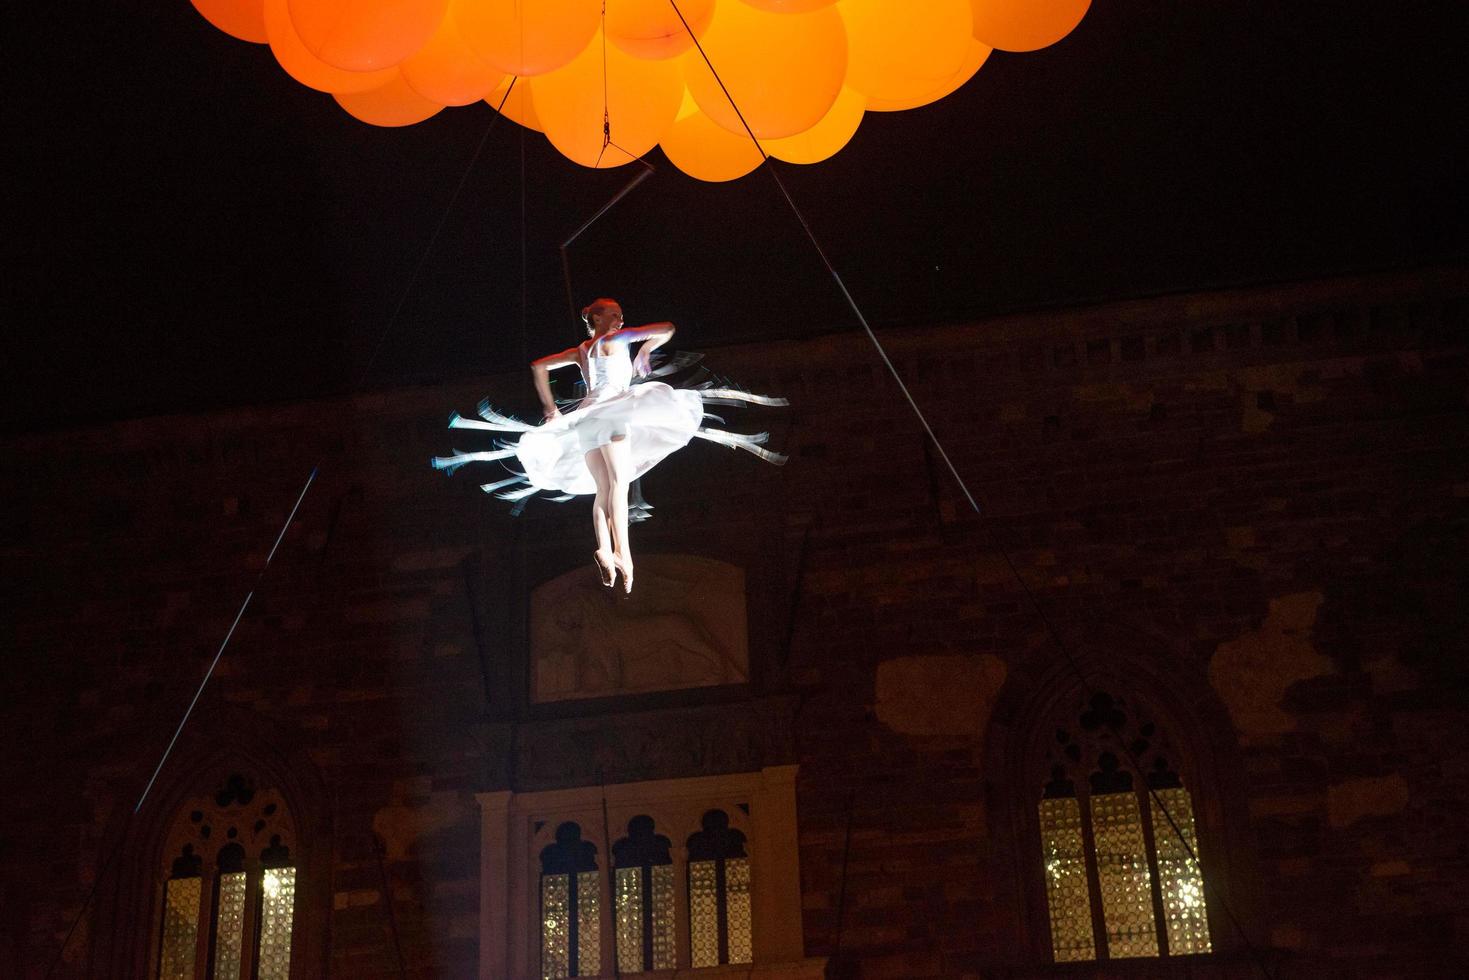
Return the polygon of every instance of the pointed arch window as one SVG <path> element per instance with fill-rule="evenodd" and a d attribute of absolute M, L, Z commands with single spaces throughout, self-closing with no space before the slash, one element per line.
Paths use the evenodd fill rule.
<path fill-rule="evenodd" d="M 1074 713 L 1058 722 L 1049 756 L 1050 772 L 1037 806 L 1053 958 L 1059 962 L 1200 954 L 1212 950 L 1191 797 L 1174 765 L 1177 756 L 1158 727 L 1137 706 L 1106 692 L 1096 692 Z M 1137 760 L 1138 773 L 1125 760 Z"/>
<path fill-rule="evenodd" d="M 554 843 L 543 848 L 540 854 L 541 872 L 541 973 L 544 980 L 599 975 L 601 954 L 600 889 L 596 845 L 583 839 L 580 824 L 567 821 L 557 827 Z"/>
<path fill-rule="evenodd" d="M 637 815 L 627 825 L 628 835 L 613 845 L 615 876 L 617 962 L 619 970 L 633 972 L 676 968 L 675 903 L 675 877 L 670 838 L 655 832 L 655 821 L 647 815 Z"/>
<path fill-rule="evenodd" d="M 257 789 L 251 777 L 238 773 L 230 775 L 216 792 L 187 802 L 166 838 L 167 874 L 163 888 L 153 975 L 162 980 L 286 980 L 289 976 L 293 929 L 296 872 L 289 843 L 295 839 L 295 825 L 278 792 Z"/>
<path fill-rule="evenodd" d="M 720 808 L 705 812 L 701 822 L 702 830 L 690 836 L 687 843 L 691 963 L 694 968 L 730 964 L 752 963 L 751 897 L 750 864 L 747 854 L 745 833 L 730 827 L 729 814 Z"/>

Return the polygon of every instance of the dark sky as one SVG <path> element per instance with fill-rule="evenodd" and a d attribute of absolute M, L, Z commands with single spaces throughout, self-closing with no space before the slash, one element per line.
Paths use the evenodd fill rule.
<path fill-rule="evenodd" d="M 237 41 L 209 26 L 185 0 L 94 0 L 28 7 L 8 50 L 4 427 L 14 431 L 172 411 L 320 396 L 356 388 L 384 331 L 366 388 L 472 378 L 573 340 L 556 245 L 633 175 L 631 168 L 595 173 L 565 161 L 541 138 L 506 121 L 495 127 L 474 167 L 468 166 L 495 113 L 480 103 L 399 131 L 367 127 L 283 74 L 264 47 Z M 1007 310 L 1461 260 L 1469 250 L 1469 156 L 1465 138 L 1467 3 L 1364 0 L 1247 4 L 1232 0 L 1098 0 L 1078 30 L 1050 50 L 994 57 L 960 93 L 925 109 L 867 116 L 851 145 L 830 162 L 781 173 L 875 325 L 965 320 Z M 674 319 L 684 348 L 856 327 L 766 173 L 718 186 L 687 179 L 654 153 L 658 172 L 594 227 L 571 252 L 578 303 L 603 293 L 621 297 L 631 319 Z"/>

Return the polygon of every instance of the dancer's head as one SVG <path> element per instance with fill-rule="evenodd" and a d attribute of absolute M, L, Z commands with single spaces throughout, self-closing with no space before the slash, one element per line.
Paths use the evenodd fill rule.
<path fill-rule="evenodd" d="M 595 300 L 581 311 L 589 336 L 595 337 L 622 327 L 623 315 L 620 305 L 616 300 L 603 297 Z"/>

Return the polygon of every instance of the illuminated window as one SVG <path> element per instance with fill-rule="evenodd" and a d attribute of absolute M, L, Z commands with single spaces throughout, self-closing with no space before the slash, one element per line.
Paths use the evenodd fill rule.
<path fill-rule="evenodd" d="M 565 822 L 556 827 L 556 842 L 541 850 L 541 975 L 546 980 L 583 976 L 597 976 L 600 972 L 600 886 L 595 845 L 582 839 L 581 827 L 575 822 Z"/>
<path fill-rule="evenodd" d="M 294 826 L 278 793 L 257 790 L 249 778 L 235 773 L 214 793 L 192 800 L 182 808 L 168 837 L 169 873 L 162 890 L 155 975 L 162 980 L 281 980 L 289 977 L 294 916 L 296 873 L 288 841 L 294 838 Z"/>
<path fill-rule="evenodd" d="M 688 863 L 691 965 L 695 967 L 750 963 L 752 954 L 750 895 L 750 865 L 745 849 L 746 835 L 729 827 L 729 815 L 723 810 L 710 810 L 702 817 L 702 830 L 688 839 Z"/>
<path fill-rule="evenodd" d="M 637 972 L 676 968 L 674 871 L 670 838 L 656 833 L 653 818 L 639 814 L 627 823 L 628 836 L 613 845 L 616 891 L 617 964 L 620 971 Z"/>
<path fill-rule="evenodd" d="M 1154 724 L 1121 699 L 1103 692 L 1092 695 L 1079 713 L 1056 729 L 1051 756 L 1051 778 L 1043 787 L 1038 814 L 1053 958 L 1058 962 L 1186 955 L 1211 952 L 1203 876 L 1199 863 L 1191 796 L 1169 760 L 1171 752 Z M 1135 762 L 1146 775 L 1141 779 L 1124 761 Z"/>
<path fill-rule="evenodd" d="M 795 766 L 775 766 L 752 772 L 515 793 L 507 791 L 477 794 L 483 813 L 481 860 L 481 908 L 488 910 L 480 943 L 480 975 L 497 977 L 623 976 L 746 963 L 791 980 L 815 980 L 824 975 L 825 960 L 804 956 L 795 800 Z M 604 875 L 601 854 L 611 854 Z"/>

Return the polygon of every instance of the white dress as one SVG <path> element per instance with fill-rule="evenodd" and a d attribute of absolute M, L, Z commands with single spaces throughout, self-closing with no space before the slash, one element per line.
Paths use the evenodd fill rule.
<path fill-rule="evenodd" d="M 518 442 L 501 441 L 496 450 L 484 452 L 456 452 L 453 456 L 433 458 L 432 466 L 451 472 L 470 462 L 519 460 L 523 472 L 481 486 L 505 500 L 521 500 L 545 490 L 559 500 L 596 492 L 595 482 L 584 461 L 587 453 L 620 437 L 627 439 L 635 480 L 695 437 L 749 451 L 775 464 L 785 463 L 785 457 L 761 448 L 769 433 L 746 435 L 704 427 L 706 402 L 739 402 L 776 406 L 788 404 L 784 399 L 761 396 L 726 387 L 676 388 L 656 380 L 635 381 L 628 345 L 596 339 L 582 346 L 581 366 L 588 393 L 576 407 L 537 427 L 494 411 L 485 401 L 479 405 L 480 421 L 452 414 L 449 427 L 520 434 Z"/>

